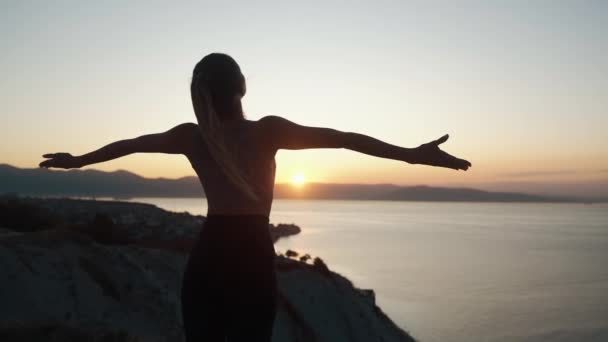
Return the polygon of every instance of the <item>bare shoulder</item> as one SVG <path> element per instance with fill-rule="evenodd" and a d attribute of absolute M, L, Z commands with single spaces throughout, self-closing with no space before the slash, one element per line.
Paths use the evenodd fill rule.
<path fill-rule="evenodd" d="M 178 125 L 171 129 L 177 133 L 186 133 L 190 132 L 190 133 L 198 129 L 198 125 L 195 123 L 190 122 L 186 122 Z"/>
<path fill-rule="evenodd" d="M 178 125 L 174 127 L 167 132 L 170 137 L 169 139 L 181 150 L 186 154 L 192 151 L 193 139 L 194 135 L 199 132 L 199 128 L 197 124 L 190 122 L 186 122 Z"/>
<path fill-rule="evenodd" d="M 183 123 L 176 126 L 172 128 L 167 132 L 171 137 L 173 139 L 178 141 L 183 140 L 190 139 L 193 135 L 199 131 L 199 127 L 196 123 L 186 122 L 188 123 Z"/>
<path fill-rule="evenodd" d="M 294 123 L 280 116 L 272 115 L 267 115 L 258 120 L 258 124 L 260 128 L 264 131 L 269 133 L 272 132 L 280 132 L 285 129 L 289 128 L 291 126 L 295 125 Z"/>
<path fill-rule="evenodd" d="M 278 148 L 278 143 L 281 139 L 281 135 L 287 132 L 289 125 L 291 122 L 279 116 L 273 115 L 268 115 L 257 120 L 256 125 L 256 130 L 258 134 L 258 139 L 262 140 L 262 145 L 265 146 L 275 153 Z"/>
<path fill-rule="evenodd" d="M 266 115 L 258 120 L 259 123 L 264 124 L 275 124 L 287 123 L 292 122 L 280 116 L 274 115 Z"/>
<path fill-rule="evenodd" d="M 344 139 L 347 135 L 340 131 L 334 129 L 321 127 L 307 126 L 301 125 L 279 116 L 269 115 L 259 120 L 262 126 L 262 129 L 270 139 L 272 145 L 277 149 L 298 149 L 321 148 L 341 148 L 344 144 Z"/>

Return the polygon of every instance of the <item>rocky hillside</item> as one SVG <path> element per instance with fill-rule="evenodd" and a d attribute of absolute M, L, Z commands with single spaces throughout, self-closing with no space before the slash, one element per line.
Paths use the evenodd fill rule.
<path fill-rule="evenodd" d="M 127 203 L 63 200 L 16 199 L 0 199 L 0 341 L 178 341 L 183 340 L 179 296 L 181 278 L 189 248 L 204 218 L 187 214 L 170 213 L 149 205 Z M 273 341 L 414 341 L 395 325 L 375 304 L 373 291 L 357 289 L 345 278 L 333 272 L 318 258 L 313 264 L 280 256 L 276 259 L 280 292 L 279 309 Z M 21 224 L 14 218 L 17 212 L 30 215 L 24 219 L 30 226 Z M 286 226 L 286 231 L 295 232 L 294 226 Z"/>

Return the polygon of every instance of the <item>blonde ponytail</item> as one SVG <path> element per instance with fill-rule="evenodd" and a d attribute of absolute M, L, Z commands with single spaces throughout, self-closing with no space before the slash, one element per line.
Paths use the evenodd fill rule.
<path fill-rule="evenodd" d="M 194 111 L 196 116 L 201 133 L 202 138 L 208 149 L 212 157 L 230 181 L 246 194 L 250 198 L 257 201 L 258 197 L 244 175 L 239 168 L 237 162 L 237 151 L 228 147 L 222 127 L 222 123 L 218 114 L 210 92 L 208 84 L 205 80 L 195 76 L 192 81 L 191 88 L 191 94 Z"/>

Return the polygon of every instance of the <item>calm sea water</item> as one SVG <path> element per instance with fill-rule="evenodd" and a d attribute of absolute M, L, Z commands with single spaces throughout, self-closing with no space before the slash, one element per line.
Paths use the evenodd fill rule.
<path fill-rule="evenodd" d="M 270 217 L 273 223 L 296 223 L 303 228 L 302 234 L 280 241 L 275 248 L 279 251 L 290 249 L 320 257 L 326 261 L 330 268 L 352 280 L 357 287 L 375 289 L 378 304 L 396 323 L 423 341 L 608 341 L 608 205 L 558 204 L 424 203 L 418 202 L 276 200 Z M 181 199 L 137 198 L 132 201 L 152 203 L 166 209 L 201 214 L 207 213 L 204 199 Z"/>

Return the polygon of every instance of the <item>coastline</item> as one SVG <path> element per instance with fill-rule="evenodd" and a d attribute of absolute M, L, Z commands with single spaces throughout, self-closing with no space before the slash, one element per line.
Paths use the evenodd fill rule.
<path fill-rule="evenodd" d="M 2 297 L 8 304 L 0 312 L 0 320 L 5 323 L 17 320 L 24 329 L 31 332 L 41 319 L 51 317 L 58 330 L 63 324 L 76 329 L 99 329 L 107 331 L 124 331 L 127 335 L 143 336 L 148 340 L 163 335 L 169 340 L 181 338 L 178 292 L 181 276 L 189 246 L 204 220 L 203 216 L 169 212 L 149 204 L 125 202 L 78 200 L 73 199 L 3 198 L 0 202 L 7 211 L 12 204 L 13 221 L 0 222 L 0 250 L 3 260 L 10 260 L 8 271 L 4 273 Z M 358 289 L 346 278 L 331 271 L 322 261 L 310 263 L 278 255 L 277 268 L 281 293 L 274 341 L 310 340 L 325 341 L 368 341 L 372 336 L 388 341 L 413 341 L 411 337 L 391 321 L 375 303 L 374 291 Z M 293 225 L 278 225 L 269 227 L 277 239 L 300 232 Z M 141 327 L 162 318 L 153 334 Z M 52 290 L 59 288 L 77 289 L 70 292 Z M 137 309 L 142 305 L 147 308 L 143 313 Z M 9 324 L 7 329 L 18 329 Z"/>

